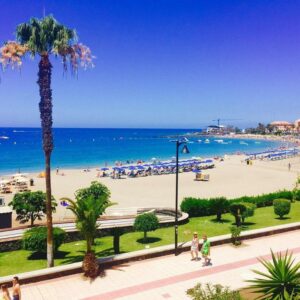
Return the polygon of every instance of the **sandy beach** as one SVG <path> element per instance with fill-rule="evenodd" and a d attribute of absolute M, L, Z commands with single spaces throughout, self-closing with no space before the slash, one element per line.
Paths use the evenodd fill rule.
<path fill-rule="evenodd" d="M 252 165 L 247 165 L 244 161 L 244 156 L 238 155 L 233 156 L 226 156 L 225 160 L 221 162 L 216 162 L 216 168 L 203 171 L 203 174 L 210 174 L 210 181 L 206 182 L 200 181 L 195 181 L 195 173 L 179 173 L 179 201 L 188 196 L 197 197 L 207 197 L 224 196 L 229 198 L 247 195 L 256 195 L 284 189 L 292 189 L 295 183 L 297 177 L 300 173 L 300 156 L 296 157 L 277 161 L 254 161 Z M 175 195 L 175 174 L 132 178 L 119 179 L 103 178 L 97 178 L 97 169 L 91 169 L 90 172 L 85 172 L 81 169 L 60 170 L 64 175 L 56 175 L 55 169 L 52 173 L 52 181 L 53 195 L 59 203 L 59 198 L 66 197 L 73 198 L 76 190 L 80 188 L 89 186 L 90 182 L 97 180 L 106 185 L 111 190 L 111 200 L 118 204 L 110 209 L 137 207 L 173 207 Z M 54 221 L 64 221 L 69 220 L 72 214 L 63 207 L 58 205 L 57 211 L 54 215 Z M 34 179 L 35 185 L 31 190 L 45 190 L 45 183 L 43 178 L 38 178 L 36 173 L 33 173 L 28 176 Z M 7 204 L 12 198 L 13 194 L 4 195 Z M 291 171 L 288 170 L 288 163 L 291 163 Z M 15 221 L 14 226 L 19 225 Z"/>

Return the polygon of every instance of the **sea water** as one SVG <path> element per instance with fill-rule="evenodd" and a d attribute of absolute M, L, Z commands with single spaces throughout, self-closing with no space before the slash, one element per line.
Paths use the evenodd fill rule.
<path fill-rule="evenodd" d="M 135 161 L 140 160 L 149 161 L 153 158 L 164 160 L 165 159 L 171 159 L 175 154 L 175 145 L 172 141 L 173 136 L 199 132 L 199 130 L 185 129 L 88 129 L 54 128 L 54 148 L 52 158 L 52 168 L 76 168 L 99 167 L 106 165 L 113 165 L 117 161 Z M 42 149 L 41 130 L 38 128 L 0 128 L 0 175 L 18 172 L 41 171 L 44 166 L 44 158 Z M 188 146 L 190 153 L 187 155 L 182 153 L 182 158 L 186 158 L 195 156 L 206 157 L 211 157 L 240 152 L 248 153 L 272 149 L 280 146 L 279 142 L 260 140 L 253 140 L 226 138 L 222 138 L 206 137 L 191 137 Z"/>

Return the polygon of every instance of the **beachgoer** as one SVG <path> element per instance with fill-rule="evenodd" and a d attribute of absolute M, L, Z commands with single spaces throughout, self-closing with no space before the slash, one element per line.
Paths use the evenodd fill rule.
<path fill-rule="evenodd" d="M 56 170 L 56 175 L 60 174 L 59 173 L 59 167 L 57 167 Z"/>
<path fill-rule="evenodd" d="M 205 233 L 203 236 L 203 243 L 201 249 L 202 257 L 203 257 L 205 261 L 204 260 L 203 266 L 207 266 L 209 265 L 211 260 L 210 255 L 210 243 L 208 239 L 207 240 L 207 236 Z"/>
<path fill-rule="evenodd" d="M 16 275 L 14 278 L 13 276 L 13 300 L 21 300 L 21 290 L 20 286 L 19 279 Z"/>
<path fill-rule="evenodd" d="M 292 170 L 291 169 L 291 163 L 289 161 L 288 166 L 288 171 Z"/>
<path fill-rule="evenodd" d="M 2 293 L 2 297 L 1 300 L 11 300 L 11 297 L 10 297 L 7 285 L 6 286 L 5 284 L 1 286 Z"/>
<path fill-rule="evenodd" d="M 198 234 L 199 233 L 195 232 L 193 234 L 193 238 L 191 244 L 191 253 L 192 259 L 190 260 L 198 260 L 199 243 Z"/>

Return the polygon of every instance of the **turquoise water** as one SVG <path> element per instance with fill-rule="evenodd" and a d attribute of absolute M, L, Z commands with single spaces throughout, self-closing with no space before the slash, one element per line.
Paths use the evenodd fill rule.
<path fill-rule="evenodd" d="M 170 136 L 195 132 L 200 130 L 182 129 L 65 129 L 54 129 L 54 136 L 55 148 L 53 152 L 52 163 L 52 167 L 69 168 L 74 168 L 102 166 L 106 163 L 111 165 L 118 161 L 124 161 L 129 160 L 135 161 L 139 159 L 146 160 L 150 160 L 154 157 L 160 159 L 169 159 L 175 155 L 175 146 L 167 136 Z M 41 130 L 37 128 L 0 128 L 0 175 L 6 174 L 18 171 L 25 172 L 42 170 L 44 162 L 42 149 L 41 134 Z M 190 155 L 184 155 L 186 158 L 194 156 L 210 157 L 219 155 L 230 154 L 238 152 L 255 152 L 275 148 L 281 145 L 277 142 L 267 141 L 260 141 L 240 139 L 223 139 L 224 143 L 215 142 L 216 138 L 209 137 L 210 143 L 204 143 L 205 137 L 189 139 L 192 143 L 188 145 L 190 151 Z M 203 141 L 201 143 L 197 142 L 199 138 Z"/>

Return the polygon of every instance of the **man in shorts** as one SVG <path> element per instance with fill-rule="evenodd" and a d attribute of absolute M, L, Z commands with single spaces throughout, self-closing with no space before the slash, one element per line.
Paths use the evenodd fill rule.
<path fill-rule="evenodd" d="M 13 278 L 13 282 L 12 280 L 13 286 L 13 300 L 21 300 L 21 291 L 19 282 L 19 278 L 16 276 L 14 277 Z"/>
<path fill-rule="evenodd" d="M 207 240 L 207 236 L 205 233 L 203 236 L 203 242 L 201 250 L 202 256 L 204 259 L 204 261 L 203 266 L 207 266 L 209 265 L 211 261 L 210 254 L 210 243 L 208 239 Z"/>

